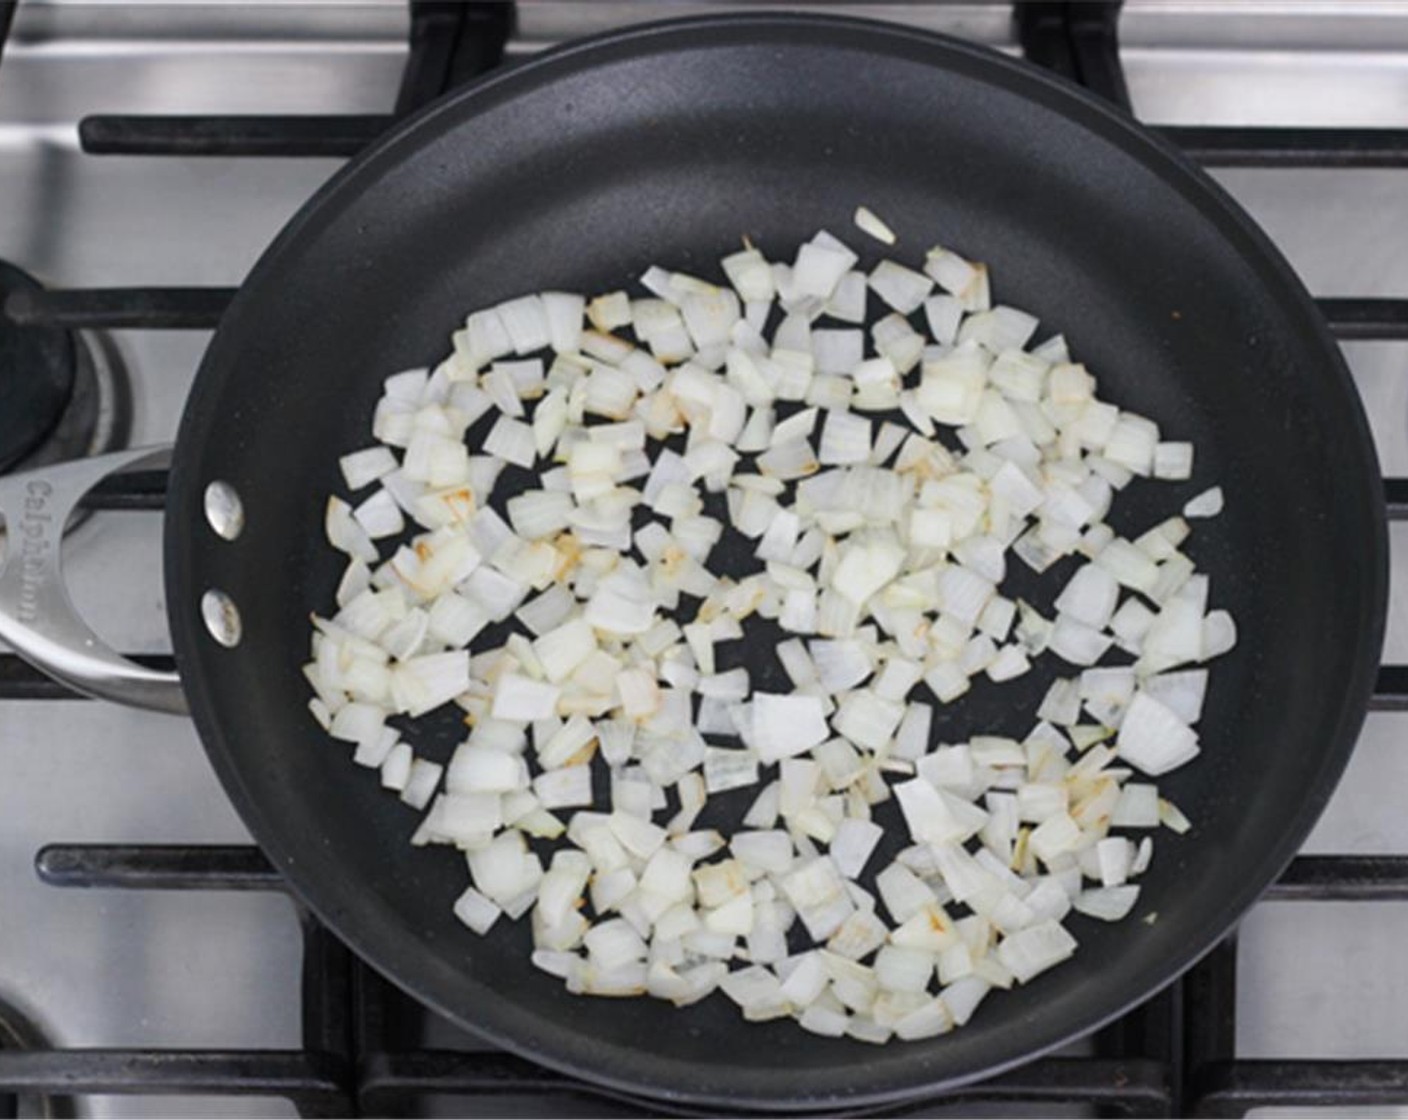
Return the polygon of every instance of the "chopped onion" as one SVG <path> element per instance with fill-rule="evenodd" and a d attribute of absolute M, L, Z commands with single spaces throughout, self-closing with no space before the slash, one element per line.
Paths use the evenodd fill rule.
<path fill-rule="evenodd" d="M 453 905 L 453 912 L 457 918 L 476 933 L 483 935 L 493 926 L 502 913 L 501 908 L 488 898 L 472 887 L 467 887 Z"/>
<path fill-rule="evenodd" d="M 349 491 L 359 490 L 397 469 L 398 465 L 395 455 L 388 447 L 379 445 L 343 456 L 338 462 Z"/>
<path fill-rule="evenodd" d="M 854 265 L 857 259 L 855 254 L 829 234 L 822 233 L 800 248 L 793 269 L 793 279 L 798 296 L 809 296 L 824 300 L 830 296 L 840 278 Z"/>
<path fill-rule="evenodd" d="M 1141 690 L 1134 697 L 1124 715 L 1117 742 L 1118 755 L 1151 776 L 1158 776 L 1185 764 L 1199 753 L 1198 736 L 1167 706 Z"/>
<path fill-rule="evenodd" d="M 861 206 L 855 211 L 854 222 L 857 227 L 870 236 L 888 245 L 894 245 L 897 237 L 887 224 L 867 207 Z"/>
<path fill-rule="evenodd" d="M 872 821 L 847 818 L 840 823 L 830 845 L 830 856 L 842 874 L 851 879 L 858 878 L 884 835 L 884 830 Z"/>
<path fill-rule="evenodd" d="M 1019 982 L 1026 983 L 1044 971 L 1073 955 L 1077 946 L 1076 940 L 1056 921 L 1047 920 L 1009 935 L 997 945 L 998 958 L 1013 974 Z"/>
<path fill-rule="evenodd" d="M 1222 512 L 1224 502 L 1223 493 L 1220 487 L 1213 487 L 1201 493 L 1186 503 L 1183 510 L 1183 516 L 1187 518 L 1210 518 L 1215 517 Z"/>
<path fill-rule="evenodd" d="M 441 364 L 388 377 L 370 422 L 375 442 L 339 460 L 348 500 L 330 497 L 323 522 L 330 545 L 348 556 L 330 619 L 316 617 L 307 677 L 314 720 L 406 803 L 426 811 L 411 840 L 464 850 L 473 883 L 450 905 L 476 933 L 530 913 L 534 965 L 584 995 L 652 995 L 686 1007 L 720 988 L 750 1022 L 789 1016 L 814 1033 L 873 1042 L 931 1037 L 967 1023 L 989 990 L 1026 982 L 1076 950 L 1061 922 L 1070 910 L 1113 922 L 1131 913 L 1154 847 L 1120 831 L 1192 825 L 1133 769 L 1157 776 L 1194 758 L 1209 671 L 1198 666 L 1235 648 L 1236 627 L 1183 547 L 1193 519 L 1221 512 L 1217 486 L 1132 542 L 1116 535 L 1114 501 L 1133 478 L 1190 479 L 1195 449 L 1106 400 L 1060 334 L 1032 347 L 1037 318 L 992 301 L 987 268 L 936 246 L 917 269 L 884 259 L 867 276 L 848 247 L 823 230 L 783 264 L 748 244 L 719 263 L 728 284 L 655 265 L 640 280 L 651 296 L 529 293 L 469 315 Z M 932 705 L 912 699 L 920 682 L 941 705 L 958 701 L 981 673 L 997 685 L 1030 672 L 1048 652 L 1084 670 L 1050 685 L 1025 740 L 989 735 L 938 745 Z M 415 754 L 415 727 L 387 717 L 423 715 L 453 700 L 471 731 L 444 767 Z M 1005 591 L 1009 548 L 1038 575 L 1072 554 L 1085 557 L 1041 612 Z M 760 784 L 734 834 L 699 826 L 711 795 Z M 880 803 L 893 796 L 913 843 L 872 874 L 887 835 Z M 756 657 L 755 616 L 793 635 Z M 895 233 L 863 206 L 855 225 L 888 245 Z M 527 839 L 558 845 L 546 873 Z M 729 570 L 719 559 L 752 555 L 752 569 Z M 1113 644 L 1135 663 L 1101 664 Z M 773 685 L 772 651 L 791 691 Z"/>
<path fill-rule="evenodd" d="M 1095 630 L 1102 630 L 1108 625 L 1117 605 L 1119 590 L 1117 579 L 1105 569 L 1095 564 L 1088 564 L 1077 570 L 1055 601 L 1056 610 Z"/>
<path fill-rule="evenodd" d="M 494 718 L 525 723 L 549 717 L 555 714 L 561 689 L 550 684 L 511 673 L 500 678 L 495 694 L 492 712 Z"/>
<path fill-rule="evenodd" d="M 751 751 L 709 747 L 705 751 L 704 772 L 707 793 L 711 794 L 754 784 L 758 781 L 758 756 Z"/>
<path fill-rule="evenodd" d="M 880 263 L 870 275 L 869 286 L 887 304 L 900 314 L 907 315 L 917 310 L 928 296 L 933 287 L 933 280 L 923 274 L 907 268 L 889 260 Z"/>
<path fill-rule="evenodd" d="M 1126 917 L 1136 904 L 1140 891 L 1140 887 L 1131 885 L 1099 888 L 1086 890 L 1077 895 L 1073 903 L 1074 909 L 1083 914 L 1110 922 L 1118 921 Z"/>
<path fill-rule="evenodd" d="M 821 701 L 815 697 L 756 693 L 752 703 L 751 744 L 764 764 L 800 755 L 825 740 L 829 734 Z"/>

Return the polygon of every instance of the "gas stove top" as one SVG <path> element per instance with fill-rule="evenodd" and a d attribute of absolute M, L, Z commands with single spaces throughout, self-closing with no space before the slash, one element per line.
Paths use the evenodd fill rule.
<path fill-rule="evenodd" d="M 209 333 L 234 288 L 281 225 L 337 167 L 401 113 L 467 78 L 560 41 L 638 20 L 729 8 L 717 3 L 521 0 L 516 4 L 210 2 L 172 6 L 29 1 L 0 7 L 0 34 L 13 17 L 0 68 L 0 262 L 0 284 L 9 311 L 0 326 L 0 467 L 170 440 Z M 489 1048 L 400 997 L 289 900 L 224 797 L 189 722 L 77 699 L 0 650 L 0 1117 L 52 1107 L 94 1116 L 343 1114 L 642 1115 L 659 1107 L 607 1097 Z M 1282 247 L 1344 341 L 1386 474 L 1397 589 L 1408 583 L 1408 370 L 1408 3 L 1179 0 L 1023 5 L 915 2 L 818 5 L 947 31 L 1051 66 L 1118 100 L 1201 158 Z M 1309 1106 L 1408 1115 L 1408 813 L 1408 600 L 1394 596 L 1379 691 L 1348 774 L 1298 862 L 1226 945 L 1153 1002 L 1067 1052 L 946 1099 L 913 1101 L 903 1115 L 1117 1112 L 1130 1115 L 1228 1114 Z M 93 514 L 71 534 L 66 563 L 75 599 L 97 631 L 123 650 L 169 664 L 160 564 L 161 474 L 128 475 L 92 496 Z"/>

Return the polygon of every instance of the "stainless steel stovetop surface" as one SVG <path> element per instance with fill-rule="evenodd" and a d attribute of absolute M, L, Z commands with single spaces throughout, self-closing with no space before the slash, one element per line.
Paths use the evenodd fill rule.
<path fill-rule="evenodd" d="M 338 165 L 332 160 L 94 157 L 77 150 L 76 119 L 91 112 L 378 113 L 392 105 L 405 53 L 406 9 L 399 0 L 301 4 L 252 0 L 172 6 L 24 0 L 0 73 L 0 256 L 59 286 L 236 285 L 282 223 Z M 20 1004 L 62 1045 L 297 1046 L 299 940 L 289 904 L 264 895 L 59 892 L 35 881 L 32 856 L 47 841 L 238 842 L 247 840 L 187 722 L 88 702 L 0 703 L 0 996 Z M 1121 28 L 1129 83 L 1139 117 L 1154 123 L 1376 125 L 1408 124 L 1408 2 L 1262 3 L 1245 0 L 1128 0 Z M 1238 1045 L 1243 1056 L 1401 1057 L 1408 992 L 1408 904 L 1258 906 L 1241 930 Z M 1408 171 L 1253 171 L 1216 175 L 1267 229 L 1317 295 L 1408 295 Z M 97 515 L 73 535 L 66 556 L 76 598 L 102 636 L 131 652 L 167 650 L 157 514 Z M 1371 715 L 1347 776 L 1305 850 L 1344 853 L 1408 852 L 1406 715 Z M 134 378 L 136 443 L 171 438 L 206 334 L 119 331 L 114 337 Z M 1387 474 L 1408 475 L 1408 343 L 1347 345 Z M 727 7 L 709 3 L 522 0 L 514 53 L 630 20 Z M 1012 50 L 1008 5 L 914 3 L 828 5 L 923 24 Z M 83 1102 L 93 1116 L 290 1113 L 284 1102 L 102 1097 Z M 1386 661 L 1408 661 L 1408 528 L 1393 529 L 1394 585 Z"/>

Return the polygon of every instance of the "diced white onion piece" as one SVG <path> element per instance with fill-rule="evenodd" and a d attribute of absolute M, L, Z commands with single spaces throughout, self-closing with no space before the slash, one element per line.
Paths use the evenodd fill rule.
<path fill-rule="evenodd" d="M 878 951 L 873 967 L 880 986 L 893 991 L 905 991 L 922 992 L 927 988 L 935 973 L 936 961 L 932 955 L 921 950 L 886 945 Z"/>
<path fill-rule="evenodd" d="M 840 411 L 829 411 L 824 422 L 818 457 L 821 463 L 827 465 L 837 465 L 868 462 L 871 452 L 871 422 L 865 418 Z"/>
<path fill-rule="evenodd" d="M 437 763 L 424 758 L 412 759 L 410 771 L 406 776 L 406 785 L 401 791 L 401 799 L 413 809 L 424 809 L 431 801 L 445 768 Z"/>
<path fill-rule="evenodd" d="M 854 217 L 854 222 L 856 226 L 868 235 L 887 245 L 894 245 L 897 237 L 887 224 L 868 208 L 863 205 L 857 208 Z"/>
<path fill-rule="evenodd" d="M 537 858 L 527 851 L 521 834 L 514 832 L 502 832 L 486 846 L 468 854 L 468 861 L 475 888 L 501 906 L 529 891 L 535 891 L 542 877 L 542 870 Z"/>
<path fill-rule="evenodd" d="M 1118 601 L 1119 588 L 1116 578 L 1105 569 L 1095 564 L 1087 564 L 1077 570 L 1055 601 L 1056 610 L 1095 630 L 1104 630 L 1113 615 Z"/>
<path fill-rule="evenodd" d="M 1143 783 L 1129 782 L 1122 787 L 1111 818 L 1111 824 L 1116 827 L 1155 828 L 1160 824 L 1159 800 L 1157 787 Z"/>
<path fill-rule="evenodd" d="M 1153 474 L 1156 478 L 1172 480 L 1185 480 L 1191 477 L 1193 465 L 1193 444 L 1185 442 L 1159 442 L 1155 448 L 1153 463 Z"/>
<path fill-rule="evenodd" d="M 811 332 L 810 346 L 815 360 L 817 372 L 823 374 L 848 374 L 862 363 L 864 356 L 864 332 L 854 329 L 816 329 Z"/>
<path fill-rule="evenodd" d="M 359 490 L 397 469 L 398 464 L 394 453 L 385 446 L 378 445 L 340 457 L 339 465 L 348 488 L 353 491 Z"/>
<path fill-rule="evenodd" d="M 892 757 L 912 761 L 918 760 L 928 748 L 932 721 L 933 710 L 928 704 L 912 703 L 907 708 L 894 737 L 894 742 L 890 752 Z"/>
<path fill-rule="evenodd" d="M 924 270 L 944 290 L 959 299 L 964 309 L 968 311 L 978 311 L 987 309 L 989 302 L 987 270 L 984 265 L 970 263 L 951 251 L 936 246 L 927 253 Z"/>
<path fill-rule="evenodd" d="M 1183 722 L 1190 725 L 1196 724 L 1201 717 L 1208 680 L 1208 669 L 1191 669 L 1153 675 L 1145 678 L 1142 683 L 1143 691 L 1166 706 Z M 1208 625 L 1205 620 L 1203 632 L 1206 640 Z"/>
<path fill-rule="evenodd" d="M 929 277 L 891 261 L 883 260 L 869 276 L 869 286 L 887 304 L 902 315 L 908 315 L 919 308 L 933 288 L 933 280 Z"/>
<path fill-rule="evenodd" d="M 858 642 L 843 640 L 836 641 L 818 640 L 810 643 L 809 649 L 820 685 L 828 693 L 841 692 L 854 687 L 868 678 L 874 670 L 874 665 L 863 647 Z"/>
<path fill-rule="evenodd" d="M 378 557 L 377 549 L 367 532 L 354 517 L 352 507 L 338 498 L 330 498 L 327 503 L 325 521 L 325 533 L 330 544 L 335 548 L 367 563 L 375 562 Z"/>
<path fill-rule="evenodd" d="M 825 313 L 832 318 L 849 323 L 862 323 L 865 318 L 868 289 L 867 276 L 861 271 L 848 271 L 840 277 L 824 307 Z"/>
<path fill-rule="evenodd" d="M 1159 577 L 1157 568 L 1147 554 L 1125 540 L 1117 538 L 1109 542 L 1096 556 L 1095 564 L 1107 571 L 1121 584 L 1138 591 L 1149 592 Z"/>
<path fill-rule="evenodd" d="M 904 923 L 937 904 L 937 897 L 932 889 L 907 868 L 898 863 L 892 863 L 876 876 L 876 887 L 886 908 L 896 923 Z"/>
<path fill-rule="evenodd" d="M 845 697 L 832 723 L 836 731 L 857 745 L 878 751 L 893 735 L 904 714 L 904 706 L 897 701 L 885 700 L 869 690 L 858 690 Z"/>
<path fill-rule="evenodd" d="M 1223 493 L 1221 488 L 1215 486 L 1201 493 L 1188 501 L 1184 506 L 1183 513 L 1184 518 L 1212 518 L 1221 513 L 1224 505 Z"/>
<path fill-rule="evenodd" d="M 884 834 L 884 830 L 872 821 L 847 818 L 840 823 L 830 845 L 829 854 L 843 875 L 852 879 L 858 878 Z"/>
<path fill-rule="evenodd" d="M 1128 413 L 1121 413 L 1108 436 L 1103 449 L 1103 457 L 1139 475 L 1152 474 L 1155 451 L 1159 438 L 1159 431 L 1156 425 L 1144 418 Z"/>
<path fill-rule="evenodd" d="M 804 753 L 825 740 L 829 734 L 823 705 L 817 697 L 762 693 L 755 693 L 751 707 L 751 744 L 761 762 L 767 764 Z"/>
<path fill-rule="evenodd" d="M 740 822 L 748 828 L 759 829 L 770 829 L 776 822 L 780 809 L 781 786 L 779 782 L 774 781 L 763 788 Z"/>
<path fill-rule="evenodd" d="M 1133 855 L 1133 845 L 1122 837 L 1109 837 L 1096 843 L 1095 848 L 1102 886 L 1117 887 L 1122 885 L 1129 876 Z"/>
<path fill-rule="evenodd" d="M 649 630 L 655 619 L 655 598 L 648 584 L 634 569 L 627 568 L 618 570 L 600 582 L 585 607 L 584 617 L 594 628 L 616 635 L 643 634 Z"/>
<path fill-rule="evenodd" d="M 562 689 L 546 682 L 536 681 L 518 674 L 509 673 L 500 678 L 495 693 L 492 711 L 494 718 L 519 722 L 529 722 L 550 717 L 555 714 Z"/>
<path fill-rule="evenodd" d="M 1019 646 L 1006 646 L 999 651 L 997 656 L 987 666 L 985 671 L 991 680 L 1000 683 L 1023 675 L 1030 670 L 1030 662 L 1024 651 Z"/>
<path fill-rule="evenodd" d="M 1118 755 L 1151 776 L 1158 776 L 1185 764 L 1199 754 L 1198 737 L 1173 711 L 1143 690 L 1134 696 L 1122 720 L 1116 746 Z"/>
<path fill-rule="evenodd" d="M 546 771 L 534 779 L 532 788 L 544 809 L 592 805 L 592 793 L 591 768 L 586 765 L 576 765 Z"/>
<path fill-rule="evenodd" d="M 444 653 L 416 657 L 400 663 L 392 672 L 391 684 L 392 696 L 397 702 L 397 709 L 414 717 L 425 714 L 465 692 L 469 686 L 469 658 L 467 653 Z"/>
<path fill-rule="evenodd" d="M 821 996 L 829 981 L 824 961 L 819 952 L 812 951 L 801 954 L 790 974 L 783 979 L 780 993 L 795 1006 L 810 1006 Z"/>
<path fill-rule="evenodd" d="M 1080 622 L 1068 614 L 1060 614 L 1052 630 L 1048 645 L 1050 650 L 1072 664 L 1082 666 L 1093 666 L 1106 653 L 1112 641 L 1097 629 Z"/>
<path fill-rule="evenodd" d="M 854 908 L 834 863 L 824 856 L 798 865 L 780 879 L 781 886 L 788 899 L 796 909 L 810 936 L 816 940 L 825 940 L 841 925 Z"/>
<path fill-rule="evenodd" d="M 507 416 L 500 416 L 485 438 L 484 449 L 489 454 L 523 468 L 532 468 L 536 457 L 536 443 L 533 430 L 529 425 Z"/>
<path fill-rule="evenodd" d="M 830 235 L 819 235 L 799 249 L 793 269 L 793 279 L 798 294 L 824 300 L 830 296 L 840 278 L 854 265 L 857 259 L 856 255 Z"/>
<path fill-rule="evenodd" d="M 1237 639 L 1235 623 L 1228 612 L 1219 610 L 1209 613 L 1203 622 L 1201 659 L 1209 660 L 1231 651 L 1237 645 Z"/>
<path fill-rule="evenodd" d="M 1141 888 L 1136 885 L 1117 886 L 1088 889 L 1077 895 L 1073 903 L 1074 909 L 1083 914 L 1106 921 L 1114 922 L 1125 918 L 1136 904 Z"/>
<path fill-rule="evenodd" d="M 758 757 L 753 751 L 710 747 L 705 751 L 704 770 L 707 793 L 711 794 L 756 784 L 758 777 Z"/>
<path fill-rule="evenodd" d="M 888 926 L 870 910 L 857 909 L 850 914 L 827 942 L 827 951 L 852 961 L 859 961 L 867 957 L 885 944 L 889 931 Z"/>
<path fill-rule="evenodd" d="M 986 981 L 977 977 L 964 977 L 943 988 L 940 998 L 956 1026 L 965 1025 L 992 986 Z"/>
<path fill-rule="evenodd" d="M 844 1012 L 824 1007 L 819 1004 L 811 1004 L 804 1009 L 798 1020 L 800 1026 L 806 1031 L 826 1037 L 841 1037 L 846 1033 L 849 1023 L 849 1018 Z"/>
<path fill-rule="evenodd" d="M 739 861 L 760 871 L 778 874 L 786 872 L 790 867 L 794 858 L 792 841 L 786 832 L 781 830 L 738 831 L 729 842 L 730 848 Z"/>
<path fill-rule="evenodd" d="M 485 935 L 503 913 L 499 906 L 472 887 L 468 887 L 459 897 L 453 905 L 453 912 L 457 918 L 476 933 Z"/>
<path fill-rule="evenodd" d="M 1046 920 L 1009 935 L 998 944 L 997 954 L 1002 963 L 1010 970 L 1019 982 L 1026 983 L 1044 971 L 1073 955 L 1078 943 L 1058 922 Z"/>

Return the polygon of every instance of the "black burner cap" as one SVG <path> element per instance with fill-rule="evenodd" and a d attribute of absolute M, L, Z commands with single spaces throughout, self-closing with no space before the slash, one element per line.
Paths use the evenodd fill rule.
<path fill-rule="evenodd" d="M 63 329 L 15 324 L 3 311 L 11 293 L 41 290 L 38 282 L 16 267 L 0 261 L 0 471 L 6 470 L 40 445 L 58 423 L 72 395 L 76 373 L 76 351 L 73 337 Z"/>

